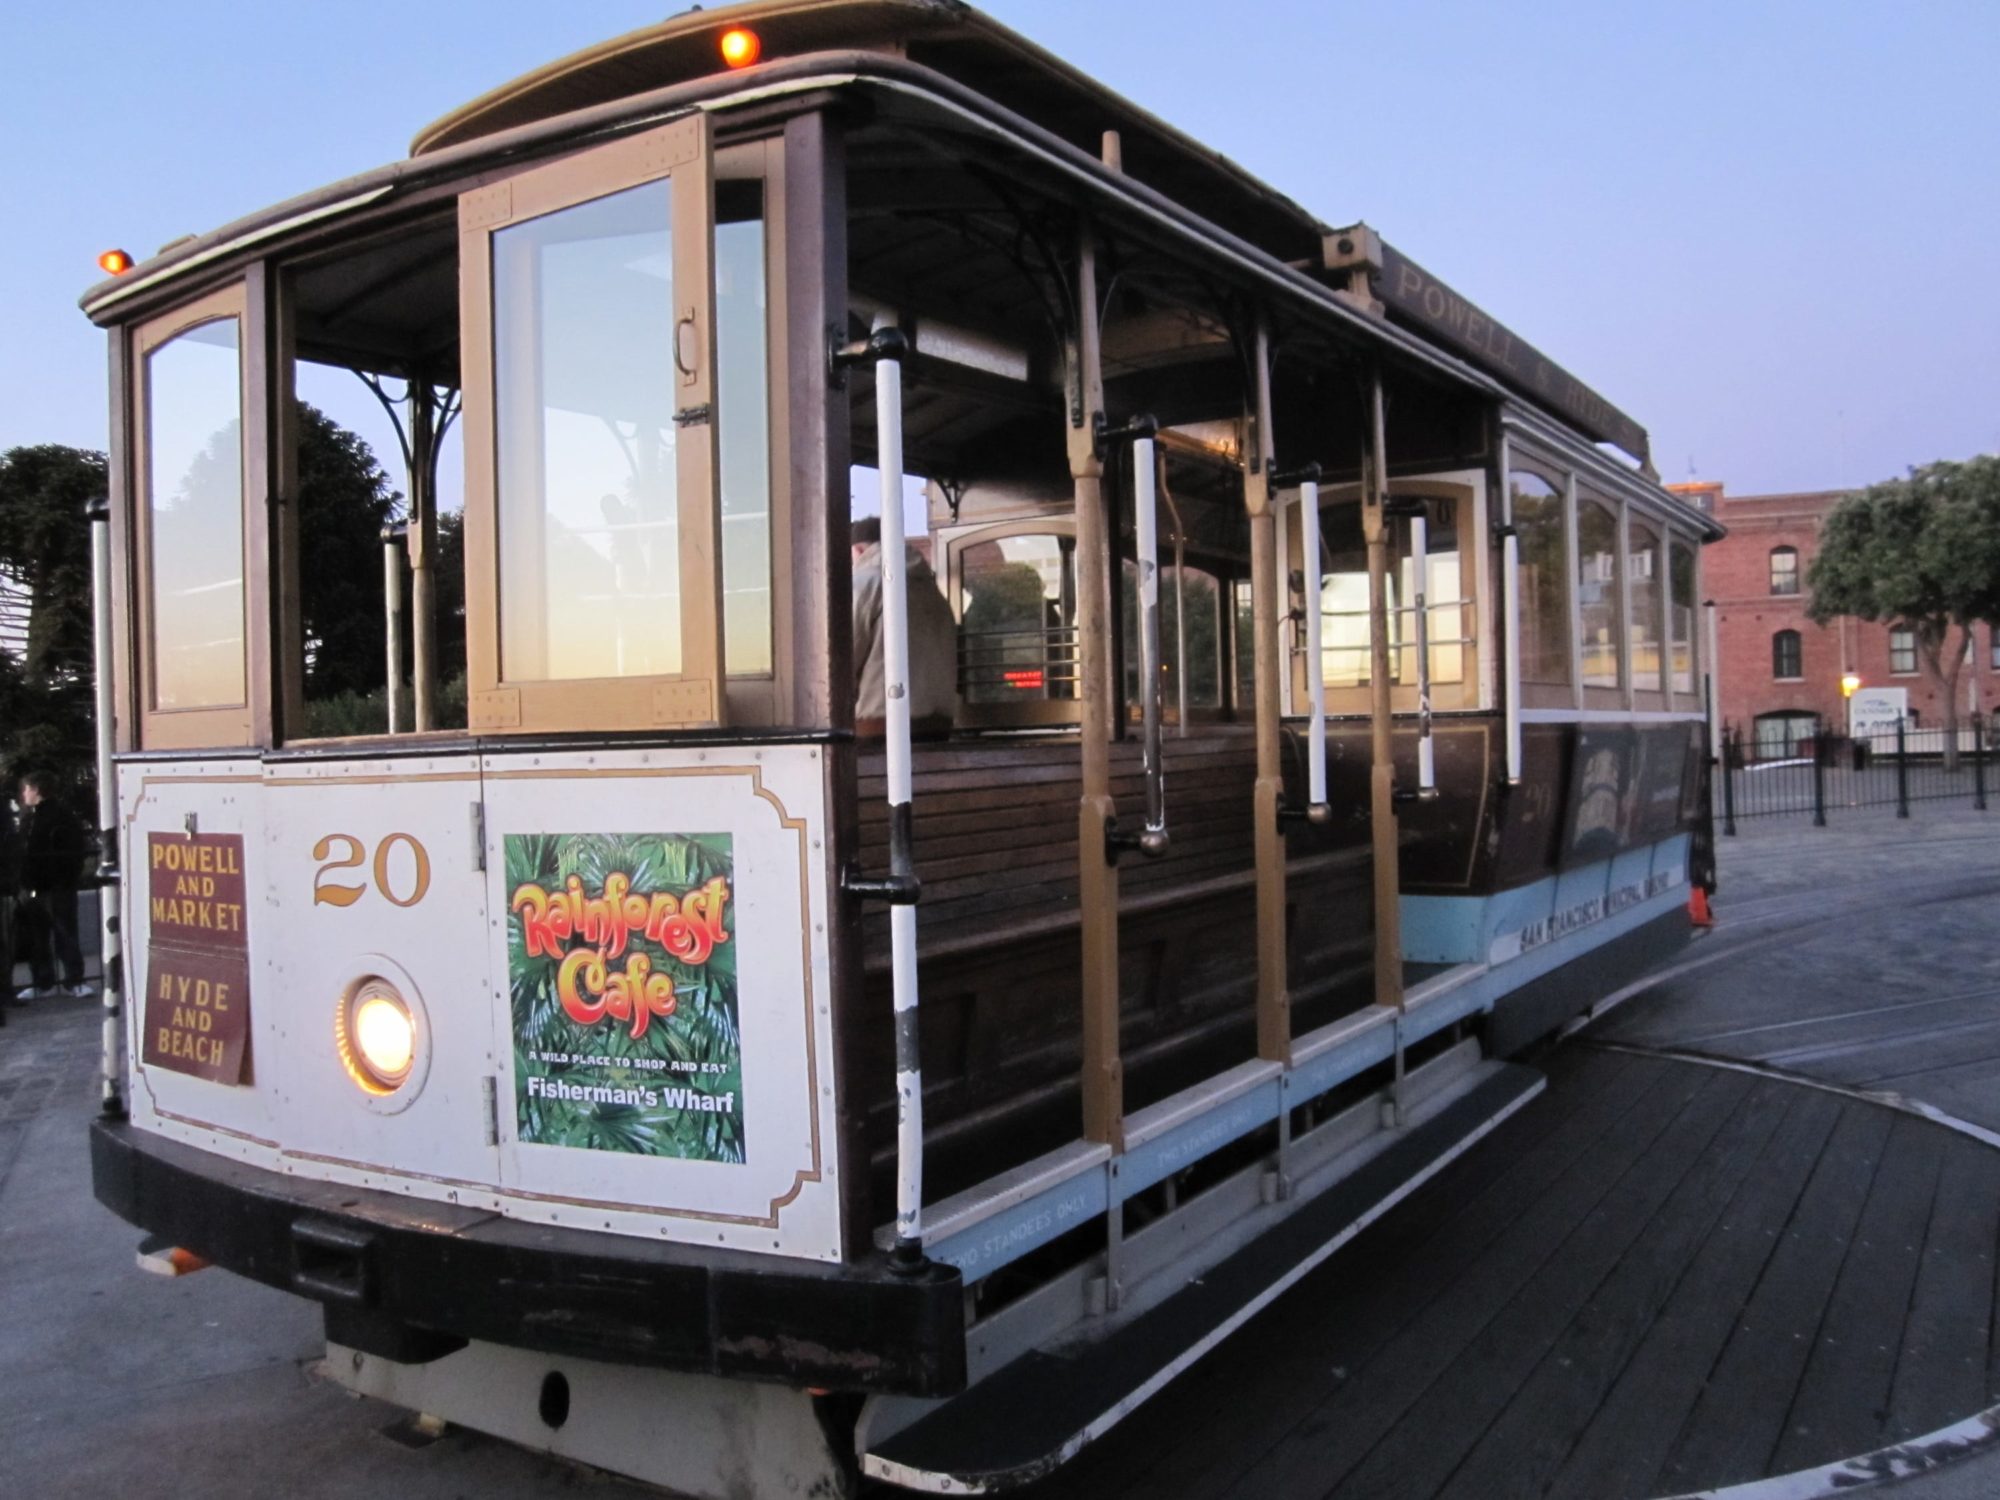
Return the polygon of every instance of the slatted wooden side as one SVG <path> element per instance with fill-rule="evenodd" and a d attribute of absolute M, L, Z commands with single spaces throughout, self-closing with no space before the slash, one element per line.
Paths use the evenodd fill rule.
<path fill-rule="evenodd" d="M 913 777 L 916 865 L 924 887 L 918 922 L 927 1123 L 927 1181 L 934 1197 L 1076 1135 L 1080 1029 L 1077 807 L 1080 791 L 1077 742 L 1071 735 L 962 741 L 916 747 Z M 1211 726 L 1164 743 L 1172 846 L 1160 860 L 1127 856 L 1121 868 L 1121 986 L 1128 1108 L 1135 1108 L 1254 1054 L 1254 742 L 1247 726 Z M 1365 824 L 1350 821 L 1333 830 L 1298 829 L 1291 838 L 1292 971 L 1302 1027 L 1364 1002 L 1370 926 Z M 864 1053 L 874 1140 L 886 1146 L 890 1124 L 887 917 L 877 909 L 863 919 L 869 1002 L 883 1017 Z M 862 864 L 871 870 L 887 866 L 887 818 L 880 751 L 865 751 L 860 760 Z M 1129 742 L 1113 747 L 1113 791 L 1125 817 L 1142 817 L 1144 793 L 1139 747 Z"/>

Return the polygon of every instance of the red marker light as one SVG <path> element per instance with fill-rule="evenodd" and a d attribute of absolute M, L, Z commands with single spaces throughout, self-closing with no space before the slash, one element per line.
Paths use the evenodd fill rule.
<path fill-rule="evenodd" d="M 753 65 L 760 59 L 762 47 L 761 40 L 755 32 L 745 28 L 732 28 L 724 33 L 720 39 L 719 45 L 722 58 L 726 65 L 733 69 Z"/>
<path fill-rule="evenodd" d="M 122 275 L 131 269 L 134 263 L 129 253 L 121 249 L 110 249 L 100 254 L 97 259 L 98 266 L 108 274 L 114 276 Z"/>

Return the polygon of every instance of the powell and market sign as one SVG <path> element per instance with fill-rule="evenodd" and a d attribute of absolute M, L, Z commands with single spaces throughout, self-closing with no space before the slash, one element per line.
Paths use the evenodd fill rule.
<path fill-rule="evenodd" d="M 1597 393 L 1386 242 L 1364 224 L 1327 234 L 1323 256 L 1328 270 L 1369 269 L 1372 293 L 1383 305 L 1546 405 L 1594 440 L 1609 441 L 1650 468 L 1649 438 L 1644 428 Z"/>

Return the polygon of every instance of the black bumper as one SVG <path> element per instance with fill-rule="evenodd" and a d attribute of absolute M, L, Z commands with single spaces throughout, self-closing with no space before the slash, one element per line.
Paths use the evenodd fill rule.
<path fill-rule="evenodd" d="M 523 1223 L 478 1210 L 289 1177 L 159 1138 L 123 1122 L 97 1121 L 91 1134 L 94 1193 L 108 1208 L 139 1227 L 243 1276 L 323 1303 L 330 1339 L 394 1359 L 422 1362 L 477 1340 L 556 1354 L 833 1389 L 933 1396 L 953 1394 L 964 1386 L 963 1302 L 958 1271 L 933 1264 L 914 1276 L 893 1275 L 884 1256 L 859 1265 L 827 1266 Z"/>

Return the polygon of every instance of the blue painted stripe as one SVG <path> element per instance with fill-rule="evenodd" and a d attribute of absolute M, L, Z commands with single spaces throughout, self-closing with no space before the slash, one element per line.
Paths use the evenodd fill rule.
<path fill-rule="evenodd" d="M 1274 1077 L 1237 1097 L 1129 1151 L 1113 1168 L 1114 1193 L 1121 1202 L 1276 1118 L 1282 1101 L 1280 1080 Z"/>
<path fill-rule="evenodd" d="M 1334 1046 L 1295 1068 L 1284 1080 L 1288 1102 L 1293 1108 L 1301 1105 L 1354 1076 L 1394 1057 L 1394 1024 L 1381 1023 L 1355 1037 Z"/>
<path fill-rule="evenodd" d="M 1106 1211 L 1108 1204 L 1108 1165 L 1100 1161 L 1073 1178 L 1052 1186 L 1008 1210 L 998 1213 L 943 1241 L 924 1246 L 928 1257 L 960 1268 L 966 1282 L 974 1281 L 1025 1255 Z"/>

